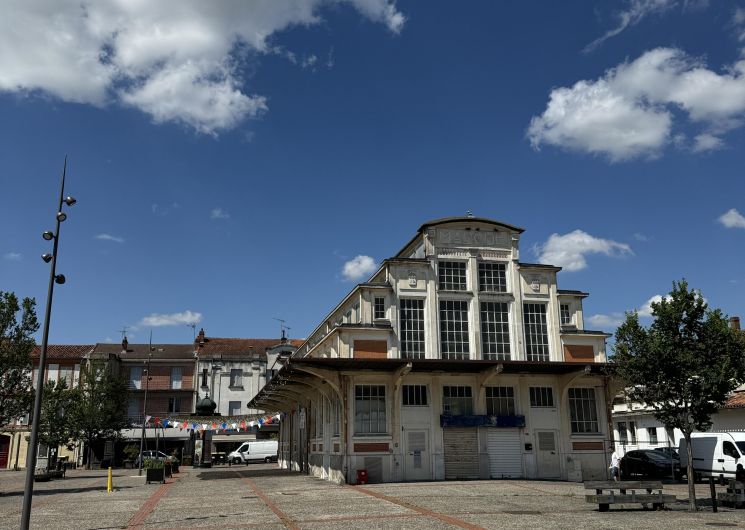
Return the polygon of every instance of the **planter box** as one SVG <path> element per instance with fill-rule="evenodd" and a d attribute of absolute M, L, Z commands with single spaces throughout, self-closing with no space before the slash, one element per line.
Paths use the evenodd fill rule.
<path fill-rule="evenodd" d="M 164 482 L 165 478 L 164 469 L 162 468 L 158 469 L 152 468 L 147 468 L 146 471 L 146 483 L 155 482 Z"/>
<path fill-rule="evenodd" d="M 169 462 L 165 462 L 163 468 L 165 477 L 170 478 L 172 477 L 172 464 Z"/>

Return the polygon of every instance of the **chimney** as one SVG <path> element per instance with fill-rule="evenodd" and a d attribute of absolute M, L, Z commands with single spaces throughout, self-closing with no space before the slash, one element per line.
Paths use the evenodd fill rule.
<path fill-rule="evenodd" d="M 196 339 L 199 345 L 204 345 L 205 339 L 205 332 L 203 328 L 201 328 L 197 336 L 197 339 Z"/>
<path fill-rule="evenodd" d="M 286 344 L 287 340 L 286 335 L 285 337 L 285 332 L 284 327 L 281 331 L 281 338 L 280 343 L 282 344 Z"/>
<path fill-rule="evenodd" d="M 734 330 L 741 330 L 740 321 L 740 317 L 736 316 L 734 316 L 730 318 L 730 328 Z"/>
<path fill-rule="evenodd" d="M 126 336 L 124 336 L 122 340 L 122 353 L 127 352 L 128 346 L 128 341 Z"/>

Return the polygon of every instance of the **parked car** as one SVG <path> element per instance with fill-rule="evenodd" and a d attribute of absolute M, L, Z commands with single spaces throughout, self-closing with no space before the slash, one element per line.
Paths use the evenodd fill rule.
<path fill-rule="evenodd" d="M 228 455 L 229 462 L 236 464 L 254 462 L 277 462 L 278 444 L 277 440 L 260 440 L 243 443 L 239 448 Z"/>
<path fill-rule="evenodd" d="M 671 447 L 658 447 L 654 449 L 654 450 L 674 459 L 680 460 L 680 457 L 677 448 Z"/>
<path fill-rule="evenodd" d="M 681 470 L 680 461 L 655 450 L 635 450 L 627 452 L 622 459 L 620 464 L 621 476 L 624 479 L 637 478 L 661 478 L 673 476 L 677 480 L 681 480 L 684 474 Z"/>
<path fill-rule="evenodd" d="M 716 433 L 692 433 L 691 438 L 691 447 L 695 475 L 703 478 L 712 477 L 722 480 L 735 477 L 738 464 L 745 464 L 745 432 L 720 432 Z M 685 439 L 680 439 L 679 453 L 686 456 L 688 448 Z"/>
<path fill-rule="evenodd" d="M 157 460 L 167 461 L 172 462 L 176 460 L 176 458 L 170 455 L 165 454 L 161 451 L 147 450 L 149 451 L 143 451 L 142 456 L 143 461 L 148 459 Z M 140 456 L 139 454 L 135 460 L 135 467 L 139 467 L 140 463 Z"/>

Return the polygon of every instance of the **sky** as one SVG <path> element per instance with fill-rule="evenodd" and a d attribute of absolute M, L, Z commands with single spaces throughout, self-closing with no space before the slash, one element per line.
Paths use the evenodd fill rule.
<path fill-rule="evenodd" d="M 63 161 L 68 156 L 66 194 L 78 199 L 61 228 L 57 269 L 68 281 L 55 289 L 50 343 L 119 342 L 123 328 L 132 342 L 189 342 L 202 326 L 210 337 L 279 337 L 282 318 L 292 338 L 305 338 L 357 282 L 366 280 L 382 260 L 395 254 L 426 220 L 469 213 L 523 227 L 520 260 L 560 265 L 559 288 L 590 291 L 584 302 L 585 327 L 613 332 L 626 311 L 636 310 L 649 323 L 650 301 L 671 291 L 673 281 L 685 278 L 710 304 L 730 315 L 745 315 L 745 1 L 633 0 L 622 2 L 331 0 L 237 1 L 9 0 L 0 23 L 0 290 L 34 298 L 43 317 L 50 268 L 39 257 L 52 249 L 40 234 L 53 228 Z"/>

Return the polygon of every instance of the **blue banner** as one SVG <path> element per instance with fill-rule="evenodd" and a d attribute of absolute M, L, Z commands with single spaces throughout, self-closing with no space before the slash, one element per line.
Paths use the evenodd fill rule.
<path fill-rule="evenodd" d="M 440 418 L 440 423 L 442 428 L 455 427 L 489 427 L 506 428 L 525 427 L 525 417 L 522 415 L 502 416 L 486 415 L 446 415 L 442 414 Z"/>

